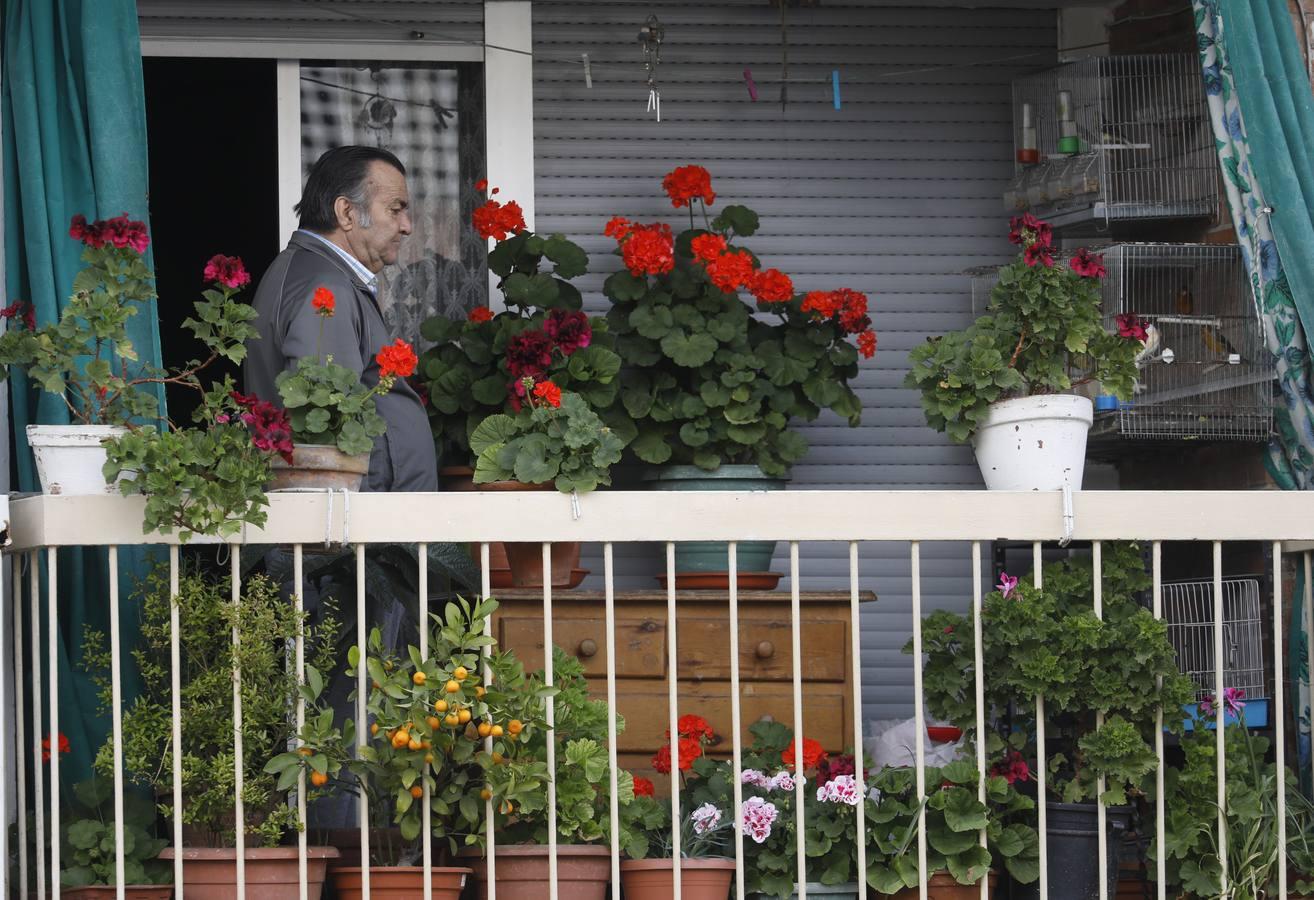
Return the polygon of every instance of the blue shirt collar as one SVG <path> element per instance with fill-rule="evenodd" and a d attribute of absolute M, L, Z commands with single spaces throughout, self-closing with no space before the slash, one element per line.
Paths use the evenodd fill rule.
<path fill-rule="evenodd" d="M 322 235 L 306 229 L 298 229 L 298 233 L 307 235 L 319 241 L 331 249 L 341 258 L 345 261 L 356 275 L 371 292 L 377 294 L 377 286 L 378 276 L 352 255 Z"/>

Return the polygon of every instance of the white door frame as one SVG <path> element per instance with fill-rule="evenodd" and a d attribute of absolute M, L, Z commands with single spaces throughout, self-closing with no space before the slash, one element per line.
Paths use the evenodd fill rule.
<path fill-rule="evenodd" d="M 145 37 L 141 41 L 143 57 L 260 58 L 277 60 L 278 201 L 280 242 L 297 228 L 292 208 L 301 195 L 299 60 L 304 59 L 370 59 L 427 62 L 483 62 L 485 79 L 486 179 L 501 190 L 501 196 L 521 204 L 527 226 L 533 230 L 535 217 L 533 127 L 532 0 L 484 0 L 484 35 L 494 35 L 490 47 L 468 42 L 303 40 L 280 37 L 238 39 L 180 34 Z M 501 297 L 493 288 L 495 277 L 490 277 L 490 299 L 495 310 L 501 307 Z"/>

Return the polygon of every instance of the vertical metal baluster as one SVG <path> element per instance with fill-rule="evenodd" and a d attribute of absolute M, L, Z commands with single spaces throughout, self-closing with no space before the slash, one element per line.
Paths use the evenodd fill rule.
<path fill-rule="evenodd" d="M 850 541 L 849 546 L 850 617 L 850 647 L 853 684 L 854 749 L 855 769 L 860 800 L 856 807 L 857 869 L 860 886 L 860 896 L 866 892 L 866 830 L 865 807 L 869 789 L 866 783 L 868 775 L 864 759 L 862 721 L 861 627 L 859 565 L 859 550 L 857 541 Z"/>
<path fill-rule="evenodd" d="M 13 557 L 13 662 L 15 745 L 16 817 L 17 823 L 19 884 L 18 888 L 20 900 L 27 900 L 29 892 L 28 879 L 27 809 L 26 784 L 26 730 L 24 718 L 25 709 L 24 686 L 29 680 L 26 676 L 27 670 L 24 666 L 24 635 L 22 609 L 23 554 L 19 553 Z M 29 557 L 29 567 L 35 572 L 35 555 Z"/>
<path fill-rule="evenodd" d="M 546 743 L 546 759 L 549 775 L 547 807 L 549 846 L 549 900 L 558 900 L 559 894 L 557 847 L 558 843 L 557 822 L 555 709 L 554 698 L 550 695 L 546 700 L 546 715 L 548 730 L 548 739 Z M 551 542 L 542 542 L 543 615 L 544 621 L 544 668 L 546 685 L 550 687 L 554 684 Z"/>
<path fill-rule="evenodd" d="M 1048 863 L 1046 773 L 1045 728 L 1045 717 L 1044 696 L 1038 694 L 1036 700 L 1036 730 L 1037 764 L 1036 768 L 1038 829 L 1039 845 L 1039 900 L 1048 900 Z M 1043 564 L 1041 542 L 1035 541 L 1033 545 L 1033 586 L 1040 590 L 1043 586 L 1042 568 Z"/>
<path fill-rule="evenodd" d="M 1107 813 L 1102 797 L 1106 789 L 1106 777 L 1101 773 L 1097 778 L 1097 820 L 1099 867 L 1099 900 L 1108 900 L 1108 864 L 1107 831 L 1106 827 Z M 1092 547 L 1093 604 L 1096 617 L 1102 620 L 1102 543 L 1094 540 Z M 1104 722 L 1104 714 L 1100 711 L 1096 711 L 1096 730 L 1102 729 Z"/>
<path fill-rule="evenodd" d="M 174 873 L 175 892 L 178 900 L 183 900 L 183 808 L 182 785 L 183 778 L 182 747 L 180 618 L 180 551 L 177 544 L 169 544 L 170 572 L 170 633 L 172 745 L 174 749 L 172 756 L 172 777 Z"/>
<path fill-rule="evenodd" d="M 355 544 L 356 581 L 356 623 L 358 656 L 356 717 L 357 727 L 357 758 L 366 747 L 370 735 L 366 714 L 369 683 L 367 675 L 368 627 L 366 612 L 365 544 Z M 369 810 L 366 797 L 359 794 L 357 799 L 361 846 L 360 859 L 363 897 L 367 900 L 371 897 L 370 862 Z"/>
<path fill-rule="evenodd" d="M 668 722 L 671 757 L 670 773 L 672 786 L 671 803 L 673 883 L 673 900 L 681 900 L 682 892 L 681 857 L 682 852 L 679 801 L 678 681 L 679 664 L 677 646 L 677 618 L 675 572 L 675 543 L 666 542 L 667 598 L 667 640 Z"/>
<path fill-rule="evenodd" d="M 925 754 L 926 728 L 923 690 L 922 607 L 920 575 L 920 542 L 914 540 L 911 544 L 912 626 L 914 670 L 915 748 L 915 777 L 918 805 L 918 864 L 920 900 L 928 900 L 927 843 L 925 806 L 926 796 Z"/>
<path fill-rule="evenodd" d="M 796 834 L 797 897 L 801 900 L 806 900 L 807 888 L 805 825 L 806 820 L 804 782 L 804 760 L 803 749 L 804 727 L 802 697 L 801 658 L 801 623 L 799 546 L 797 541 L 790 541 L 791 618 L 791 633 L 795 763 L 794 772 Z"/>
<path fill-rule="evenodd" d="M 50 546 L 47 550 L 48 558 L 48 613 L 47 644 L 49 671 L 49 690 L 50 788 L 50 833 L 51 837 L 50 860 L 51 896 L 56 900 L 61 896 L 60 880 L 61 864 L 60 817 L 60 762 L 58 748 L 59 726 L 58 671 L 59 658 L 58 647 L 59 630 L 58 623 L 57 548 Z"/>
<path fill-rule="evenodd" d="M 125 900 L 126 882 L 124 843 L 124 799 L 122 715 L 121 642 L 119 615 L 120 602 L 118 578 L 118 546 L 111 545 L 107 552 L 108 559 L 110 638 L 111 659 L 112 747 L 114 795 L 113 801 L 115 846 L 115 889 L 118 900 Z"/>
<path fill-rule="evenodd" d="M 1166 804 L 1164 767 L 1163 710 L 1161 706 L 1156 713 L 1155 747 L 1157 764 L 1156 773 L 1156 875 L 1158 900 L 1166 900 L 1166 860 L 1164 850 L 1166 829 L 1165 814 Z M 1162 598 L 1161 541 L 1154 541 L 1152 545 L 1153 613 L 1156 620 L 1162 619 Z M 1157 687 L 1162 687 L 1162 676 L 1156 679 Z"/>
<path fill-rule="evenodd" d="M 432 832 L 431 799 L 428 767 L 425 766 L 422 780 L 422 820 L 424 824 L 422 841 L 423 891 L 423 900 L 432 900 Z M 417 548 L 418 569 L 417 576 L 419 628 L 419 652 L 422 660 L 427 660 L 429 630 L 427 543 L 418 543 Z"/>
<path fill-rule="evenodd" d="M 32 690 L 33 701 L 32 718 L 32 741 L 35 781 L 34 786 L 35 821 L 36 891 L 38 900 L 46 898 L 45 864 L 46 831 L 45 824 L 45 766 L 42 758 L 43 722 L 43 703 L 41 687 L 41 642 L 40 638 L 41 616 L 39 581 L 39 551 L 33 551 L 31 556 L 30 584 L 32 669 L 37 675 Z"/>
<path fill-rule="evenodd" d="M 978 780 L 978 801 L 984 805 L 986 801 L 986 753 L 983 642 L 982 589 L 982 572 L 981 543 L 975 540 L 972 544 L 972 568 L 973 600 L 972 609 L 974 640 L 974 679 L 976 714 L 976 749 Z M 979 882 L 981 900 L 989 900 L 989 875 Z M 983 828 L 979 836 L 980 846 L 988 847 L 987 829 Z"/>
<path fill-rule="evenodd" d="M 241 668 L 239 658 L 241 648 L 240 627 L 241 588 L 240 575 L 240 547 L 230 544 L 231 560 L 231 600 L 235 615 L 232 631 L 233 664 L 232 677 L 233 696 L 235 795 L 235 843 L 237 892 L 239 897 L 245 898 L 245 849 L 244 776 L 243 720 L 241 698 Z"/>
<path fill-rule="evenodd" d="M 305 638 L 306 622 L 304 618 L 304 581 L 303 545 L 298 543 L 293 546 L 294 578 L 294 599 L 297 627 L 295 639 L 295 673 L 298 686 L 305 685 Z M 297 796 L 298 821 L 301 826 L 298 830 L 298 900 L 308 900 L 308 880 L 307 799 L 306 773 L 303 765 L 298 775 Z M 301 734 L 305 726 L 305 700 L 298 691 L 295 711 L 297 732 L 296 744 L 300 747 L 303 743 Z"/>
<path fill-rule="evenodd" d="M 1282 608 L 1282 542 L 1274 541 L 1272 545 L 1274 681 L 1274 704 L 1277 786 L 1278 862 L 1279 899 L 1287 900 L 1287 834 L 1286 811 L 1286 766 L 1284 686 Z"/>
<path fill-rule="evenodd" d="M 728 542 L 729 604 L 728 608 L 730 637 L 732 760 L 736 874 L 735 879 L 735 900 L 744 900 L 745 886 L 742 810 L 743 799 L 742 784 L 742 725 L 740 699 L 740 657 L 738 611 L 738 584 L 737 542 Z"/>
<path fill-rule="evenodd" d="M 1224 669 L 1223 665 L 1224 643 L 1223 621 L 1224 609 L 1222 578 L 1222 542 L 1213 541 L 1214 613 L 1215 711 L 1217 768 L 1218 844 L 1221 868 L 1222 896 L 1228 896 L 1227 828 L 1226 816 L 1225 747 Z"/>
<path fill-rule="evenodd" d="M 621 884 L 620 859 L 618 777 L 619 773 L 616 720 L 616 661 L 613 546 L 610 541 L 603 544 L 604 562 L 604 596 L 606 675 L 606 688 L 608 715 L 607 726 L 608 739 L 610 837 L 611 855 L 611 884 L 617 886 Z"/>
<path fill-rule="evenodd" d="M 487 874 L 486 885 L 488 900 L 496 900 L 497 893 L 496 874 L 494 802 L 491 797 L 485 802 L 485 814 L 487 845 L 485 857 Z M 488 542 L 480 542 L 481 599 L 488 599 L 491 593 L 491 575 L 490 546 Z M 488 663 L 491 657 L 491 647 L 485 646 L 481 652 L 483 667 L 482 681 L 486 689 L 492 685 L 492 673 Z M 492 637 L 492 623 L 491 616 L 485 619 L 484 633 L 486 637 Z M 485 738 L 484 745 L 485 752 L 492 754 L 494 738 L 490 737 Z"/>
<path fill-rule="evenodd" d="M 9 831 L 8 827 L 10 809 L 7 801 L 8 783 L 12 773 L 7 751 L 8 743 L 6 738 L 0 736 L 0 860 L 6 861 L 0 869 L 0 897 L 13 897 L 12 880 L 9 865 Z M 16 601 L 21 592 L 21 554 L 13 554 L 12 559 L 12 580 L 9 601 L 16 607 Z M 2 573 L 0 573 L 0 660 L 5 649 L 13 651 L 14 647 L 6 645 L 6 620 L 3 614 L 4 602 Z M 4 703 L 7 686 L 7 670 L 0 664 L 0 706 Z M 21 704 L 15 701 L 15 721 L 21 721 L 22 713 Z M 15 821 L 22 821 L 23 811 L 21 805 L 16 811 Z M 15 680 L 16 698 L 21 681 Z M 16 643 L 18 633 L 13 635 Z M 22 859 L 21 847 L 18 855 Z"/>

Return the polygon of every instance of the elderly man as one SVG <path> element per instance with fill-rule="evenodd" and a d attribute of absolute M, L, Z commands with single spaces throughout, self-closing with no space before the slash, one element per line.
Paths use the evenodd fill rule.
<path fill-rule="evenodd" d="M 326 151 L 313 166 L 297 208 L 301 226 L 262 278 L 254 298 L 259 339 L 249 342 L 245 368 L 246 392 L 277 401 L 276 377 L 303 357 L 314 356 L 323 323 L 322 353 L 359 374 L 364 385 L 373 386 L 380 380 L 375 354 L 393 341 L 381 313 L 376 294 L 378 272 L 396 260 L 402 239 L 412 232 L 404 165 L 389 151 L 362 146 L 345 146 Z M 417 394 L 400 378 L 389 392 L 376 398 L 378 411 L 387 424 L 387 432 L 375 440 L 363 491 L 437 491 L 436 453 L 427 418 Z M 317 288 L 326 286 L 336 299 L 335 314 L 326 320 L 318 316 L 310 303 Z"/>

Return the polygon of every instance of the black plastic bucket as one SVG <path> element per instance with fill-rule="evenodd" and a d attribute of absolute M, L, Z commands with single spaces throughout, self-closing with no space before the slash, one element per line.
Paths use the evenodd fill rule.
<path fill-rule="evenodd" d="M 1048 866 L 1048 889 L 1050 898 L 1065 900 L 1099 900 L 1098 822 L 1096 804 L 1071 804 L 1051 802 L 1047 804 Z M 1108 807 L 1106 813 L 1108 890 L 1107 897 L 1111 900 L 1116 894 L 1122 838 L 1129 824 L 1131 810 L 1127 807 Z M 1026 900 L 1039 897 L 1038 883 L 1023 886 L 1014 885 L 1012 896 Z"/>

